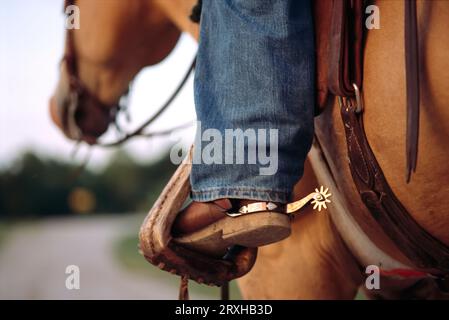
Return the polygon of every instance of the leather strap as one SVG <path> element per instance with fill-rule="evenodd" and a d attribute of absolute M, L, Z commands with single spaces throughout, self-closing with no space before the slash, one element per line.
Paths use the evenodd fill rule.
<path fill-rule="evenodd" d="M 78 72 L 79 72 L 76 54 L 74 35 L 74 31 L 68 29 L 66 33 L 65 54 L 61 62 L 65 65 L 69 78 L 70 97 L 71 101 L 67 104 L 58 104 L 59 108 L 59 113 L 62 123 L 64 133 L 70 138 L 76 140 L 81 140 L 84 134 L 95 136 L 99 135 L 95 132 L 84 132 L 80 125 L 81 119 L 87 115 L 85 115 L 86 111 L 80 110 L 79 106 L 83 101 L 88 99 L 92 101 L 91 106 L 97 109 L 101 115 L 111 123 L 114 122 L 117 114 L 120 109 L 120 101 L 116 104 L 109 105 L 102 103 L 98 97 L 89 90 L 86 87 L 79 77 Z M 65 0 L 64 5 L 64 14 L 66 6 L 75 5 L 75 0 Z"/>
<path fill-rule="evenodd" d="M 365 134 L 363 122 L 363 115 L 354 96 L 348 85 L 348 81 L 361 81 L 362 59 L 358 54 L 360 42 L 358 27 L 363 20 L 357 13 L 362 12 L 362 3 L 354 0 L 351 7 L 349 1 L 341 0 L 334 0 L 334 11 L 332 20 L 333 30 L 330 44 L 329 83 L 329 89 L 339 98 L 347 143 L 350 171 L 354 182 L 362 200 L 373 217 L 401 251 L 420 269 L 442 278 L 444 274 L 449 274 L 449 247 L 430 234 L 415 221 L 393 192 L 388 183 L 370 147 Z M 411 172 L 416 169 L 416 165 L 418 146 L 419 112 L 419 75 L 417 29 L 416 0 L 405 1 L 405 42 L 407 113 L 406 153 L 407 161 L 407 181 L 409 181 Z M 355 39 L 354 44 L 348 43 L 349 25 L 347 18 L 352 14 L 353 19 L 360 20 L 353 22 Z M 354 52 L 353 56 L 351 61 L 350 52 Z M 359 88 L 361 83 L 356 83 Z"/>
<path fill-rule="evenodd" d="M 181 300 L 189 300 L 188 283 L 188 278 L 185 276 L 181 276 L 179 294 L 178 299 Z"/>
<path fill-rule="evenodd" d="M 328 86 L 330 91 L 337 96 L 352 96 L 355 94 L 353 84 L 355 83 L 360 90 L 362 83 L 362 76 L 363 28 L 363 21 L 362 17 L 363 11 L 363 0 L 334 0 L 331 21 L 331 30 L 329 50 Z"/>
<path fill-rule="evenodd" d="M 412 172 L 415 172 L 417 163 L 419 130 L 419 110 L 420 96 L 419 73 L 419 62 L 418 39 L 417 23 L 416 0 L 404 1 L 405 16 L 404 23 L 405 48 L 406 98 L 407 113 L 406 132 L 406 179 L 407 183 L 410 181 Z"/>
<path fill-rule="evenodd" d="M 380 224 L 384 231 L 395 243 L 400 250 L 419 268 L 437 275 L 449 273 L 449 247 L 431 235 L 414 220 L 392 191 L 368 143 L 364 130 L 362 114 L 355 111 L 355 104 L 352 98 L 342 99 L 341 114 L 345 129 L 348 151 L 350 170 L 355 184 L 362 200 L 376 221 Z"/>

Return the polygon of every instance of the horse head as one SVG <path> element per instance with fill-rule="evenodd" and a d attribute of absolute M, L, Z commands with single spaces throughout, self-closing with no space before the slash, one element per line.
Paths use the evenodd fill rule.
<path fill-rule="evenodd" d="M 171 52 L 180 35 L 180 30 L 167 15 L 167 8 L 159 4 L 163 1 L 147 0 L 126 2 L 119 0 L 101 0 L 95 1 L 74 0 L 66 1 L 66 5 L 75 5 L 79 8 L 80 18 L 80 29 L 67 29 L 64 57 L 61 62 L 59 82 L 50 100 L 50 113 L 53 120 L 70 139 L 81 140 L 93 145 L 99 136 L 103 134 L 114 119 L 119 108 L 121 97 L 126 95 L 130 82 L 143 67 L 159 63 Z"/>

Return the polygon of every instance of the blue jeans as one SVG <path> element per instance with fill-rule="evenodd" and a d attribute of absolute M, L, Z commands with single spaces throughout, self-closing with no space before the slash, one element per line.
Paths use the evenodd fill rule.
<path fill-rule="evenodd" d="M 199 48 L 198 52 L 194 86 L 196 111 L 199 123 L 194 150 L 194 162 L 191 173 L 192 199 L 201 202 L 224 198 L 250 199 L 286 203 L 289 199 L 294 185 L 302 177 L 305 158 L 311 146 L 313 134 L 315 67 L 313 24 L 311 2 L 306 0 L 203 0 Z M 267 159 L 259 156 L 260 149 L 272 157 L 272 163 L 267 164 Z M 215 143 L 213 149 L 210 145 L 211 141 Z"/>

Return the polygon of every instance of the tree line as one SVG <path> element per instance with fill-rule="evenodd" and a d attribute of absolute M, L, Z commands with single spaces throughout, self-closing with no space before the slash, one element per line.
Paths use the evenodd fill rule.
<path fill-rule="evenodd" d="M 142 165 L 137 163 L 123 151 L 118 151 L 104 169 L 100 171 L 81 169 L 77 165 L 52 158 L 43 158 L 31 152 L 26 152 L 10 167 L 0 171 L 0 218 L 13 218 L 32 217 L 48 215 L 60 215 L 74 213 L 116 213 L 145 211 L 149 210 L 164 186 L 176 168 L 171 162 L 167 154 L 158 161 Z"/>

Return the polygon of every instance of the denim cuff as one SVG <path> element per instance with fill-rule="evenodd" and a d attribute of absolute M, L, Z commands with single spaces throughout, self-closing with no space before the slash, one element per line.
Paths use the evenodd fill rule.
<path fill-rule="evenodd" d="M 243 199 L 264 201 L 268 201 L 280 203 L 286 203 L 289 201 L 291 192 L 286 191 L 270 190 L 251 187 L 240 186 L 238 187 L 219 187 L 209 188 L 201 190 L 191 190 L 191 196 L 192 200 L 200 202 L 206 202 L 213 201 L 219 199 L 226 198 Z"/>

